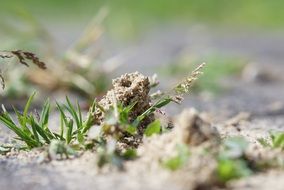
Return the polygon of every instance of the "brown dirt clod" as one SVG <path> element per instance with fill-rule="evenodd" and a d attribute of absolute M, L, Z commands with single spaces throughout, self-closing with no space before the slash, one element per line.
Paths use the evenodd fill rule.
<path fill-rule="evenodd" d="M 201 117 L 195 109 L 185 109 L 181 114 L 176 117 L 175 122 L 175 126 L 177 126 L 181 129 L 182 135 L 182 141 L 187 144 L 194 145 L 199 145 L 205 141 L 218 142 L 220 141 L 220 137 L 219 134 L 215 128 L 210 125 L 210 123 L 201 118 Z"/>
<path fill-rule="evenodd" d="M 99 105 L 102 106 L 105 111 L 109 110 L 113 106 L 117 103 L 115 101 L 122 103 L 123 106 L 127 106 L 133 104 L 131 103 L 136 103 L 130 113 L 129 121 L 131 122 L 135 120 L 138 116 L 148 109 L 151 105 L 151 100 L 149 94 L 150 89 L 150 85 L 149 78 L 143 75 L 138 72 L 128 73 L 121 76 L 117 78 L 112 81 L 113 88 L 107 92 L 107 94 L 99 101 Z M 141 134 L 143 130 L 148 124 L 154 120 L 154 114 L 152 114 L 145 118 L 139 126 L 138 131 Z M 97 110 L 95 114 L 96 124 L 101 124 L 105 116 L 105 115 L 101 110 Z"/>

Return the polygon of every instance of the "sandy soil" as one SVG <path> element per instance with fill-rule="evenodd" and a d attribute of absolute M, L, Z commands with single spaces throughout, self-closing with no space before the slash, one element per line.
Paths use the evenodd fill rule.
<path fill-rule="evenodd" d="M 182 49 L 190 47 L 193 53 L 220 52 L 225 54 L 242 55 L 257 63 L 257 66 L 275 77 L 272 81 L 264 82 L 256 80 L 249 81 L 242 80 L 238 81 L 228 80 L 231 85 L 231 90 L 213 99 L 208 99 L 192 95 L 186 99 L 184 105 L 170 107 L 168 112 L 175 114 L 180 112 L 183 108 L 194 107 L 201 111 L 206 113 L 211 122 L 223 136 L 232 135 L 241 135 L 255 143 L 257 138 L 267 136 L 270 130 L 284 131 L 284 96 L 283 75 L 278 75 L 284 68 L 282 61 L 284 57 L 283 46 L 284 38 L 276 33 L 255 35 L 254 31 L 250 32 L 235 33 L 227 32 L 223 33 L 209 32 L 205 29 L 196 28 L 192 29 L 161 29 L 147 35 L 131 48 L 121 49 L 119 53 L 127 55 L 124 67 L 117 73 L 127 70 L 134 70 L 145 71 L 145 74 L 152 74 L 150 69 L 152 65 L 164 66 L 160 63 L 168 63 L 179 54 Z M 158 166 L 150 168 L 140 160 L 147 159 L 147 155 L 138 160 L 128 162 L 124 172 L 120 172 L 114 169 L 103 171 L 99 171 L 96 165 L 96 153 L 86 152 L 78 158 L 62 161 L 52 161 L 48 163 L 40 163 L 41 153 L 40 149 L 31 152 L 12 152 L 5 156 L 0 156 L 0 187 L 4 190 L 25 190 L 42 189 L 46 190 L 67 189 L 100 189 L 104 190 L 111 189 L 189 189 L 184 183 L 174 177 L 168 177 L 172 175 Z M 229 184 L 228 189 L 272 189 L 283 189 L 284 170 L 272 170 L 243 179 L 234 181 Z M 236 115 L 241 112 L 246 112 L 251 115 L 250 119 L 245 118 L 235 126 L 229 126 L 227 122 L 235 122 L 227 119 Z M 12 135 L 5 128 L 0 127 L 0 142 L 10 142 Z M 180 179 L 184 176 L 175 175 Z M 208 167 L 205 161 L 204 166 Z M 161 34 L 161 30 L 166 31 Z"/>

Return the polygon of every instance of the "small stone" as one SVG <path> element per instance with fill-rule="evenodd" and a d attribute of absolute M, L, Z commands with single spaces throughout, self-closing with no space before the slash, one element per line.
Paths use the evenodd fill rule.
<path fill-rule="evenodd" d="M 180 131 L 182 137 L 182 141 L 187 144 L 194 145 L 199 145 L 206 141 L 216 142 L 220 142 L 220 138 L 219 134 L 215 128 L 213 127 L 207 122 L 201 118 L 201 117 L 195 109 L 185 109 L 181 114 L 176 117 L 174 124 L 176 128 L 176 130 Z"/>

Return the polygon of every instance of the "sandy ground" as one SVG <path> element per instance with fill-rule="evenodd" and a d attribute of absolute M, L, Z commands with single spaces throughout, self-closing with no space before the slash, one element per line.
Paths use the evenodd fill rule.
<path fill-rule="evenodd" d="M 209 31 L 205 28 L 194 28 L 186 29 L 178 28 L 163 28 L 145 35 L 141 40 L 127 48 L 117 50 L 113 47 L 109 47 L 114 52 L 125 56 L 125 64 L 117 74 L 127 71 L 138 70 L 147 74 L 152 74 L 150 68 L 154 65 L 162 67 L 162 63 L 169 64 L 184 48 L 189 49 L 194 53 L 205 54 L 209 52 L 219 52 L 226 54 L 243 56 L 256 63 L 257 67 L 268 72 L 271 76 L 275 76 L 273 80 L 268 82 L 263 82 L 256 80 L 249 81 L 242 80 L 238 81 L 228 80 L 231 85 L 231 90 L 213 99 L 206 99 L 195 96 L 187 97 L 183 106 L 174 106 L 169 108 L 169 112 L 175 114 L 187 107 L 194 107 L 201 111 L 207 112 L 212 119 L 213 124 L 224 134 L 240 134 L 252 140 L 267 135 L 270 130 L 277 130 L 284 131 L 284 87 L 283 83 L 284 57 L 284 38 L 278 33 L 257 33 L 253 31 L 243 32 L 223 32 Z M 188 189 L 175 181 L 168 180 L 157 170 L 143 170 L 119 172 L 114 170 L 110 172 L 98 172 L 94 153 L 86 152 L 79 158 L 63 161 L 53 161 L 49 163 L 38 163 L 40 155 L 38 149 L 31 152 L 12 153 L 8 156 L 0 156 L 0 187 L 4 190 L 25 190 L 42 189 L 46 190 L 67 189 L 125 189 Z M 276 189 L 283 189 L 284 171 L 271 171 L 266 173 L 261 173 L 245 179 L 234 181 L 229 185 L 230 189 Z M 234 128 L 226 129 L 223 124 L 228 118 L 240 112 L 247 112 L 251 114 L 251 119 L 241 123 L 238 129 Z M 0 128 L 0 142 L 6 142 L 10 140 L 11 135 L 5 128 Z"/>

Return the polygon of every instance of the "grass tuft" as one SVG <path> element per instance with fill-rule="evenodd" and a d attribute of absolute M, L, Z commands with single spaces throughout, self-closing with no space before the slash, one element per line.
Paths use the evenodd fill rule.
<path fill-rule="evenodd" d="M 83 122 L 81 110 L 78 101 L 76 107 L 72 105 L 68 97 L 66 97 L 66 104 L 62 105 L 57 104 L 57 108 L 60 113 L 60 118 L 61 122 L 60 127 L 60 133 L 53 132 L 48 125 L 50 112 L 50 103 L 48 99 L 44 104 L 39 118 L 35 115 L 29 112 L 32 102 L 36 93 L 33 93 L 29 98 L 25 106 L 23 113 L 18 110 L 14 108 L 14 112 L 16 116 L 17 122 L 15 122 L 11 115 L 5 109 L 4 105 L 2 105 L 2 112 L 0 116 L 0 120 L 4 125 L 10 129 L 17 135 L 16 139 L 23 141 L 29 149 L 43 146 L 49 144 L 54 140 L 64 141 L 66 144 L 75 143 L 84 144 L 88 130 L 92 124 L 91 124 L 87 118 L 87 122 Z M 66 115 L 68 113 L 70 117 Z"/>

